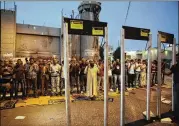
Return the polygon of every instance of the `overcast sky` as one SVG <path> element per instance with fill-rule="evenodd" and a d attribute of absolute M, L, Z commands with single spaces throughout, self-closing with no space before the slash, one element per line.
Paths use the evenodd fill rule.
<path fill-rule="evenodd" d="M 136 27 L 146 28 L 151 29 L 152 35 L 153 47 L 156 47 L 157 35 L 158 30 L 174 34 L 178 43 L 178 3 L 176 2 L 138 2 L 131 2 L 131 4 L 127 20 L 126 25 Z M 48 2 L 50 1 L 42 2 L 30 1 L 24 2 L 16 2 L 17 8 L 17 23 L 23 23 L 23 19 L 25 24 L 29 24 L 54 27 L 61 27 L 61 10 L 63 9 L 66 16 L 70 17 L 72 10 L 75 10 L 75 15 L 77 15 L 78 11 L 77 9 L 81 1 L 74 1 L 72 2 L 68 1 Z M 100 15 L 100 20 L 104 22 L 108 22 L 109 30 L 109 42 L 115 49 L 118 45 L 118 40 L 120 40 L 120 29 L 124 23 L 128 5 L 129 2 L 116 2 L 118 1 L 111 2 L 103 1 L 102 4 L 102 9 Z M 126 40 L 125 42 L 126 50 L 141 50 L 145 49 L 146 42 L 144 41 Z M 9 3 L 6 5 L 7 7 L 13 4 Z"/>

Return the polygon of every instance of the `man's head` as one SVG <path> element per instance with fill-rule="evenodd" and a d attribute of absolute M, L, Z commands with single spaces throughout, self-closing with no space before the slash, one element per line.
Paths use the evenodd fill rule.
<path fill-rule="evenodd" d="M 142 64 L 146 64 L 146 61 L 144 60 L 142 60 Z"/>
<path fill-rule="evenodd" d="M 9 65 L 9 61 L 6 59 L 5 58 L 4 65 Z"/>
<path fill-rule="evenodd" d="M 93 68 L 94 66 L 94 61 L 93 60 L 89 60 L 91 61 L 89 62 L 91 67 Z"/>
<path fill-rule="evenodd" d="M 42 65 L 43 63 L 43 59 L 39 59 L 39 65 Z"/>
<path fill-rule="evenodd" d="M 82 63 L 85 63 L 86 61 L 83 57 L 82 59 Z"/>
<path fill-rule="evenodd" d="M 120 62 L 119 58 L 118 60 L 117 58 L 116 62 Z"/>
<path fill-rule="evenodd" d="M 138 59 L 138 63 L 141 63 L 141 59 Z"/>
<path fill-rule="evenodd" d="M 132 65 L 134 62 L 134 60 L 129 61 L 131 62 Z"/>
<path fill-rule="evenodd" d="M 72 58 L 71 63 L 74 64 L 76 63 L 76 58 Z"/>
<path fill-rule="evenodd" d="M 53 64 L 57 64 L 57 59 L 55 58 L 53 58 Z"/>
<path fill-rule="evenodd" d="M 9 64 L 13 64 L 13 60 L 11 58 L 9 61 Z"/>
<path fill-rule="evenodd" d="M 21 59 L 18 59 L 17 62 L 18 65 L 22 64 L 21 63 Z"/>
<path fill-rule="evenodd" d="M 30 58 L 30 64 L 33 64 L 34 62 L 34 58 Z"/>

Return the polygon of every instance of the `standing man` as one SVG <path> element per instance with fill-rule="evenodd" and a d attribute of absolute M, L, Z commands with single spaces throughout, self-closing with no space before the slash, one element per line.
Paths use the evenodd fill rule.
<path fill-rule="evenodd" d="M 116 63 L 114 64 L 113 65 L 113 72 L 114 80 L 114 84 L 113 89 L 115 93 L 116 91 L 116 87 L 118 87 L 118 92 L 116 93 L 120 93 L 120 88 L 121 78 L 120 80 L 121 72 L 121 68 L 119 60 L 117 59 Z"/>
<path fill-rule="evenodd" d="M 39 70 L 39 69 L 38 65 L 34 62 L 34 58 L 30 58 L 30 65 L 28 73 L 29 71 L 29 76 L 28 79 L 29 79 L 28 83 L 29 81 L 28 85 L 28 89 L 34 89 L 33 90 L 35 99 L 37 96 L 38 98 L 37 93 L 37 74 Z M 27 92 L 29 93 L 30 90 Z"/>
<path fill-rule="evenodd" d="M 100 90 L 103 90 L 104 84 L 104 64 L 102 60 L 99 60 L 98 65 L 99 72 L 98 79 L 98 85 Z"/>
<path fill-rule="evenodd" d="M 173 82 L 174 96 L 174 122 L 175 120 L 178 124 L 179 122 L 179 52 L 176 56 L 176 61 L 177 63 L 171 67 L 170 71 L 167 73 L 164 71 L 162 72 L 166 75 L 170 75 L 173 74 L 173 80 L 174 84 Z"/>
<path fill-rule="evenodd" d="M 152 78 L 152 82 L 151 86 L 154 86 L 157 82 L 157 61 L 155 59 L 152 63 L 151 70 Z"/>
<path fill-rule="evenodd" d="M 16 100 L 18 96 L 17 97 L 18 94 L 19 84 L 21 84 L 22 95 L 22 99 L 24 99 L 26 95 L 25 92 L 25 70 L 22 62 L 19 58 L 17 61 L 17 63 L 14 68 L 15 82 L 15 96 Z"/>
<path fill-rule="evenodd" d="M 61 72 L 60 74 L 61 70 L 61 66 L 58 64 L 57 63 L 57 59 L 55 58 L 54 57 L 53 62 L 50 67 L 51 79 L 52 89 L 52 93 L 53 97 L 55 95 L 60 95 L 60 76 Z"/>
<path fill-rule="evenodd" d="M 163 72 L 164 71 L 166 66 L 165 60 L 163 60 L 161 64 L 161 68 Z M 164 82 L 165 78 L 165 76 L 162 72 L 162 78 L 161 76 L 162 80 L 162 84 L 166 83 Z"/>
<path fill-rule="evenodd" d="M 61 75 L 60 88 L 60 95 L 64 94 L 63 93 L 62 91 L 65 87 L 65 83 L 64 70 L 64 61 L 62 61 L 61 66 Z"/>
<path fill-rule="evenodd" d="M 97 75 L 99 72 L 98 67 L 95 65 L 93 60 L 91 60 L 89 65 L 85 68 L 85 74 L 87 74 L 87 96 L 92 97 L 94 97 L 98 95 L 98 91 L 97 84 L 98 86 L 97 81 Z"/>
<path fill-rule="evenodd" d="M 83 57 L 82 62 L 80 65 L 80 91 L 83 92 L 83 91 L 86 92 L 86 87 L 87 77 L 85 73 L 84 72 L 87 65 L 86 61 Z"/>
<path fill-rule="evenodd" d="M 136 74 L 135 79 L 135 85 L 137 88 L 141 86 L 140 82 L 141 70 L 141 66 L 140 68 L 141 64 L 141 60 L 139 58 L 135 65 L 136 66 L 135 71 L 135 76 Z"/>
<path fill-rule="evenodd" d="M 140 82 L 140 87 L 145 87 L 147 82 L 146 81 L 146 73 L 147 69 L 146 62 L 147 61 L 143 60 L 141 66 L 140 67 L 141 71 Z"/>
<path fill-rule="evenodd" d="M 72 62 L 70 66 L 70 70 L 71 82 L 71 93 L 73 93 L 74 86 L 76 85 L 77 87 L 77 93 L 81 93 L 79 91 L 79 80 L 78 82 L 79 78 L 79 69 L 80 71 L 79 67 L 80 68 L 75 58 L 74 59 L 73 57 Z"/>
<path fill-rule="evenodd" d="M 8 83 L 11 85 L 7 88 L 9 88 L 10 94 L 10 99 L 13 99 L 14 88 L 13 77 L 13 69 L 11 65 L 9 65 L 9 61 L 7 59 L 4 61 L 4 65 L 2 69 L 2 75 L 3 81 L 4 83 Z M 7 91 L 3 92 L 6 93 L 6 92 Z M 5 93 L 4 95 L 6 95 Z"/>
<path fill-rule="evenodd" d="M 128 82 L 129 80 L 128 85 L 129 89 L 131 86 L 133 88 L 134 87 L 135 73 L 135 65 L 134 60 L 131 60 L 131 61 L 128 66 L 128 73 L 129 71 L 128 78 Z"/>

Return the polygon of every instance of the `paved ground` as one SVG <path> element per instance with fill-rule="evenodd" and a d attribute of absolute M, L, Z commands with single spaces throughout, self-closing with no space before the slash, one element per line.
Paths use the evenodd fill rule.
<path fill-rule="evenodd" d="M 66 125 L 65 108 L 65 103 L 60 103 L 62 104 L 55 105 L 35 106 L 31 107 L 27 106 L 28 107 L 22 107 L 6 110 L 2 110 L 1 113 L 1 126 L 64 126 Z M 103 124 L 103 101 L 77 101 L 72 103 L 71 102 L 71 106 L 72 126 L 102 126 Z M 142 112 L 147 110 L 146 109 L 146 90 L 144 89 L 136 89 L 129 94 L 129 96 L 126 96 L 125 109 L 125 117 L 126 125 L 142 126 L 143 125 L 153 126 L 156 125 L 167 126 L 170 124 L 164 124 L 157 122 L 151 123 L 147 123 L 144 119 Z M 114 97 L 114 102 L 109 102 L 109 126 L 115 126 L 119 125 L 120 121 L 120 101 L 119 95 L 118 97 Z M 155 115 L 156 113 L 156 93 L 155 88 L 153 88 L 151 100 L 151 110 Z M 166 89 L 165 87 L 162 91 L 162 96 L 167 96 L 170 100 L 171 96 L 171 89 Z M 162 113 L 166 113 L 170 110 L 171 106 L 172 105 L 162 104 Z M 25 119 L 21 120 L 15 120 L 16 115 L 17 116 L 25 116 Z"/>
<path fill-rule="evenodd" d="M 60 103 L 62 104 L 55 105 L 33 106 L 20 107 L 12 109 L 5 110 L 1 110 L 1 114 L 0 112 L 1 118 L 1 126 L 65 126 L 66 124 L 65 109 L 65 103 Z M 146 109 L 146 90 L 144 89 L 136 89 L 132 91 L 130 91 L 129 95 L 125 97 L 125 122 L 127 126 L 141 126 L 145 125 L 150 126 L 169 126 L 167 125 L 177 126 L 177 124 L 166 124 L 155 121 L 151 123 L 152 122 L 146 122 L 142 113 L 147 110 Z M 77 101 L 71 103 L 71 108 L 72 126 L 103 126 L 103 101 Z M 114 102 L 109 102 L 109 120 L 108 122 L 109 126 L 118 126 L 120 123 L 120 96 L 115 96 L 114 98 Z M 171 100 L 171 90 L 170 86 L 171 78 L 166 78 L 166 81 L 167 85 L 163 86 L 166 88 L 162 88 L 162 97 L 167 98 L 165 99 Z M 151 103 L 150 107 L 152 112 L 156 115 L 156 88 L 154 87 L 151 92 Z M 162 117 L 166 117 L 170 116 L 170 113 L 168 113 L 171 108 L 171 103 L 170 105 L 162 103 Z M 21 120 L 16 120 L 15 117 L 17 116 L 25 116 L 25 119 Z"/>

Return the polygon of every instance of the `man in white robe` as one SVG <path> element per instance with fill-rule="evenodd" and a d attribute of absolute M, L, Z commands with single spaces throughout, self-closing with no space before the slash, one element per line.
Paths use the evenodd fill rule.
<path fill-rule="evenodd" d="M 97 87 L 98 84 L 97 79 L 97 75 L 99 72 L 97 65 L 94 64 L 94 61 L 91 60 L 88 66 L 86 67 L 84 72 L 85 72 L 86 75 L 87 73 L 87 96 L 93 97 L 98 95 L 98 85 Z"/>

